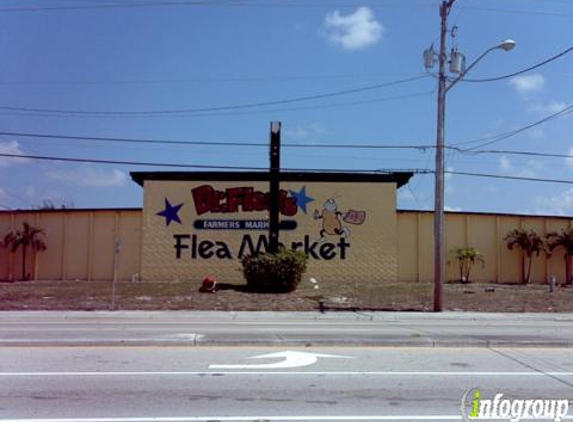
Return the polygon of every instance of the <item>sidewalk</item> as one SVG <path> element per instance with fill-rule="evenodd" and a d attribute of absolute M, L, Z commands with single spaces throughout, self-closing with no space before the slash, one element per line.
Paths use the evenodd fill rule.
<path fill-rule="evenodd" d="M 521 314 L 445 312 L 441 313 L 353 312 L 251 312 L 129 311 L 107 312 L 6 311 L 0 313 L 0 346 L 41 346 L 60 345 L 72 346 L 115 345 L 150 346 L 275 346 L 279 347 L 332 346 L 365 346 L 468 347 L 573 347 L 573 314 Z"/>

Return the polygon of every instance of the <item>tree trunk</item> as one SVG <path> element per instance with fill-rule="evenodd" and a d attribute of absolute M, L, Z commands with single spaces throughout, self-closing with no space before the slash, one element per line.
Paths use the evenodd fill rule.
<path fill-rule="evenodd" d="M 565 286 L 570 286 L 573 281 L 572 279 L 571 281 L 571 255 L 567 254 L 565 256 Z"/>
<path fill-rule="evenodd" d="M 22 279 L 23 281 L 27 281 L 26 270 L 26 262 L 27 246 L 25 245 L 23 245 L 22 252 Z"/>
<path fill-rule="evenodd" d="M 524 284 L 528 284 L 530 280 L 532 264 L 533 259 L 533 255 L 532 255 L 528 257 L 527 266 L 527 273 Z"/>

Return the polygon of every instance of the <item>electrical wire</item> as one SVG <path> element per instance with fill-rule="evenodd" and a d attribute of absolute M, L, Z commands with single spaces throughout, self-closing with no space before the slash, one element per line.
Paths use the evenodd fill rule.
<path fill-rule="evenodd" d="M 11 197 L 18 200 L 23 203 L 33 206 L 33 204 L 29 201 L 9 191 L 5 189 L 2 189 L 2 192 Z"/>
<path fill-rule="evenodd" d="M 106 164 L 158 167 L 187 168 L 209 170 L 232 170 L 255 171 L 268 172 L 270 168 L 256 167 L 217 165 L 193 164 L 167 163 L 128 161 L 78 158 L 66 157 L 45 156 L 21 154 L 12 154 L 0 153 L 0 157 L 25 158 L 35 160 L 57 161 L 64 162 Z M 364 170 L 332 169 L 313 169 L 291 168 L 284 168 L 283 171 L 296 171 L 300 172 L 304 171 L 315 172 L 335 172 L 353 174 L 370 174 L 377 173 L 410 172 L 416 174 L 434 174 L 436 170 L 422 169 L 418 168 L 410 169 L 390 169 Z M 504 175 L 485 173 L 464 172 L 449 170 L 444 170 L 445 174 L 501 179 L 510 180 L 523 181 L 544 182 L 566 184 L 573 184 L 573 180 L 540 178 Z"/>
<path fill-rule="evenodd" d="M 567 54 L 573 51 L 573 46 L 572 46 L 557 54 L 543 61 L 531 66 L 521 70 L 508 74 L 496 77 L 477 79 L 467 79 L 463 78 L 459 81 L 466 82 L 489 82 L 502 80 L 514 77 L 531 71 L 547 64 L 562 57 Z"/>
<path fill-rule="evenodd" d="M 512 155 L 531 156 L 536 157 L 559 158 L 573 158 L 572 154 L 543 153 L 539 152 L 527 151 L 503 150 L 482 150 L 468 151 L 461 149 L 457 149 L 460 153 L 483 154 L 495 154 Z"/>
<path fill-rule="evenodd" d="M 235 111 L 211 113 L 168 115 L 117 116 L 111 115 L 70 115 L 48 114 L 25 112 L 4 112 L 0 111 L 0 115 L 14 115 L 18 116 L 50 118 L 107 118 L 111 119 L 126 118 L 152 118 L 156 119 L 161 118 L 188 118 L 221 117 L 243 115 L 264 114 L 280 112 L 296 112 L 304 110 L 310 110 L 325 109 L 360 105 L 394 101 L 426 96 L 436 93 L 434 88 L 433 90 L 403 95 L 384 97 L 367 100 L 349 101 L 316 105 L 275 108 L 258 110 L 242 111 Z"/>
<path fill-rule="evenodd" d="M 517 14 L 532 15 L 545 16 L 560 17 L 569 18 L 573 17 L 573 14 L 559 13 L 554 12 L 534 11 L 530 11 L 519 9 L 505 9 L 485 7 L 470 6 L 466 7 L 467 10 L 480 11 L 511 14 Z"/>
<path fill-rule="evenodd" d="M 371 85 L 350 89 L 326 93 L 295 97 L 287 99 L 230 105 L 193 108 L 185 109 L 145 111 L 89 111 L 37 108 L 9 106 L 0 106 L 0 110 L 23 112 L 70 115 L 93 116 L 146 116 L 169 115 L 187 114 L 244 109 L 264 107 L 283 104 L 287 104 L 306 101 L 310 101 L 327 98 L 375 90 L 383 88 L 420 80 L 428 77 L 427 73 L 417 76 L 384 83 Z"/>
<path fill-rule="evenodd" d="M 47 139 L 74 140 L 119 143 L 163 144 L 184 145 L 213 146 L 252 147 L 261 147 L 268 148 L 269 144 L 262 142 L 232 142 L 210 141 L 184 141 L 157 139 L 143 139 L 131 138 L 109 137 L 83 136 L 62 135 L 31 133 L 18 132 L 0 131 L 0 136 L 36 138 Z M 397 145 L 359 144 L 305 144 L 284 142 L 280 147 L 295 148 L 321 148 L 344 149 L 410 149 L 423 150 L 435 148 L 435 146 L 429 145 Z"/>
<path fill-rule="evenodd" d="M 512 131 L 506 132 L 496 135 L 489 136 L 469 141 L 454 143 L 453 146 L 465 145 L 484 142 L 480 144 L 464 150 L 467 151 L 472 151 L 479 148 L 496 143 L 517 135 L 554 119 L 573 112 L 573 105 L 570 105 L 561 110 L 537 121 Z"/>
<path fill-rule="evenodd" d="M 254 3 L 246 0 L 228 0 L 219 2 L 204 0 L 184 1 L 155 1 L 131 3 L 118 3 L 72 6 L 34 6 L 6 7 L 0 8 L 0 12 L 40 12 L 63 11 L 97 10 L 116 9 L 133 9 L 167 7 L 235 7 L 241 8 L 248 7 L 276 7 L 299 8 L 330 8 L 334 7 L 345 8 L 353 8 L 357 5 L 350 3 L 346 4 L 342 3 L 313 3 L 301 2 L 297 3 L 261 2 Z M 401 3 L 381 4 L 372 5 L 372 7 L 381 8 L 401 8 L 405 9 L 426 8 L 432 7 L 431 5 L 423 4 L 405 4 Z"/>
<path fill-rule="evenodd" d="M 540 178 L 531 177 L 515 176 L 494 174 L 484 173 L 462 172 L 458 171 L 447 171 L 446 169 L 445 173 L 448 174 L 477 177 L 489 178 L 510 180 L 525 181 L 540 182 L 544 182 L 564 184 L 573 184 L 573 180 L 556 179 Z"/>
<path fill-rule="evenodd" d="M 207 0 L 184 0 L 179 1 L 157 1 L 149 2 L 117 3 L 91 5 L 71 6 L 34 6 L 6 7 L 0 8 L 0 12 L 27 12 L 50 11 L 92 10 L 100 9 L 131 9 L 155 7 L 191 6 L 232 5 L 233 1 L 228 1 L 224 4 Z"/>
<path fill-rule="evenodd" d="M 259 82 L 292 81 L 334 80 L 341 79 L 358 79 L 377 78 L 393 76 L 406 76 L 402 73 L 373 73 L 369 74 L 366 73 L 362 74 L 298 75 L 259 76 L 199 78 L 151 79 L 113 80 L 102 81 L 92 80 L 68 81 L 0 81 L 0 86 L 13 85 L 28 85 L 32 86 L 53 85 L 57 86 L 68 85 L 138 85 L 172 84 L 193 83 L 216 83 Z"/>

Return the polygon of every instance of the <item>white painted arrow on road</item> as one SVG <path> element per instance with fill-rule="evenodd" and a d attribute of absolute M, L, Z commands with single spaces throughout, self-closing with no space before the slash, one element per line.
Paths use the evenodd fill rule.
<path fill-rule="evenodd" d="M 353 357 L 325 354 L 291 351 L 280 352 L 250 357 L 249 359 L 261 359 L 284 358 L 284 360 L 276 363 L 258 364 L 230 365 L 210 365 L 209 369 L 278 369 L 302 367 L 311 365 L 317 362 L 319 358 L 341 358 L 348 359 Z"/>

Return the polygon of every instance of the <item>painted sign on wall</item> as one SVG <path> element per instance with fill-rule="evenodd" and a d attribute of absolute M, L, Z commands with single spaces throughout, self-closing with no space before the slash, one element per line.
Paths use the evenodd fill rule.
<path fill-rule="evenodd" d="M 143 276 L 148 279 L 199 278 L 206 274 L 213 274 L 220 279 L 240 279 L 240 259 L 248 255 L 268 251 L 268 221 L 269 205 L 268 182 L 180 182 L 152 181 L 145 184 L 145 222 L 143 246 Z M 395 185 L 387 183 L 358 185 L 357 183 L 289 182 L 282 183 L 279 195 L 280 227 L 280 242 L 282 246 L 304 252 L 309 257 L 309 271 L 317 269 L 325 273 L 338 274 L 347 272 L 355 277 L 380 261 L 379 257 L 389 256 L 390 273 L 395 274 L 396 246 Z"/>

